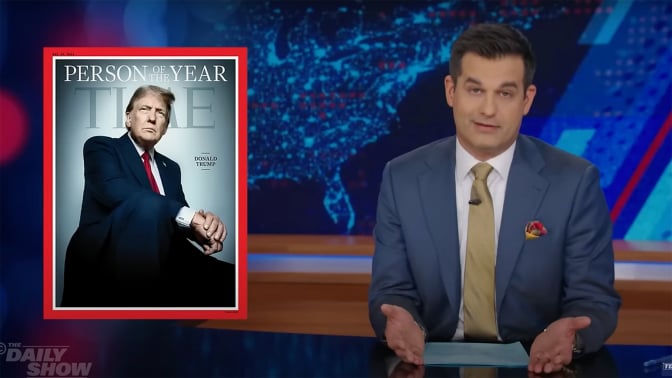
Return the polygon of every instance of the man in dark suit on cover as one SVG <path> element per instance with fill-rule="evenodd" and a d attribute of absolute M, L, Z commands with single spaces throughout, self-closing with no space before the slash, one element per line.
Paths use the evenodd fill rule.
<path fill-rule="evenodd" d="M 125 125 L 128 132 L 119 138 L 92 137 L 84 144 L 84 161 L 85 183 L 79 226 L 68 245 L 66 256 L 62 306 L 86 307 L 141 306 L 233 307 L 235 303 L 235 266 L 208 255 L 221 251 L 227 229 L 217 215 L 202 210 L 196 211 L 189 208 L 182 189 L 180 166 L 154 149 L 167 130 L 174 96 L 169 90 L 155 86 L 142 86 L 134 92 L 126 109 Z M 202 253 L 188 238 L 202 247 Z"/>
<path fill-rule="evenodd" d="M 535 69 L 535 60 L 528 41 L 522 33 L 510 26 L 499 24 L 482 24 L 470 27 L 455 41 L 451 52 L 450 75 L 445 77 L 445 96 L 454 116 L 457 135 L 430 143 L 390 161 L 384 169 L 378 205 L 372 275 L 369 297 L 370 319 L 375 332 L 405 363 L 421 365 L 425 341 L 519 341 L 531 344 L 529 370 L 534 373 L 559 371 L 574 358 L 599 350 L 616 327 L 620 298 L 614 288 L 614 262 L 609 211 L 599 183 L 599 170 L 588 161 L 560 150 L 540 140 L 519 134 L 522 118 L 530 110 L 536 91 L 532 81 Z"/>

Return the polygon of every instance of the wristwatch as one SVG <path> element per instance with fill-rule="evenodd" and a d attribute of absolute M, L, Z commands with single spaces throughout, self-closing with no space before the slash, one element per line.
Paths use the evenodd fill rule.
<path fill-rule="evenodd" d="M 576 357 L 581 355 L 584 351 L 584 345 L 580 336 L 578 332 L 575 335 L 574 344 L 573 342 L 572 349 L 573 357 Z"/>

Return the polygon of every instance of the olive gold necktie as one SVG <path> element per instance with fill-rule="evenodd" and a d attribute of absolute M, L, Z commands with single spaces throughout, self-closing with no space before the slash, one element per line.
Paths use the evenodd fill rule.
<path fill-rule="evenodd" d="M 478 367 L 464 367 L 463 370 L 462 378 L 498 378 L 498 369 L 495 367 L 484 367 L 480 366 Z"/>
<path fill-rule="evenodd" d="M 478 163 L 471 170 L 475 177 L 472 187 L 469 211 L 463 294 L 464 316 L 464 329 L 465 339 L 475 339 L 485 341 L 497 341 L 497 335 L 495 312 L 495 248 L 494 215 L 492 200 L 486 181 L 493 167 L 486 163 Z"/>

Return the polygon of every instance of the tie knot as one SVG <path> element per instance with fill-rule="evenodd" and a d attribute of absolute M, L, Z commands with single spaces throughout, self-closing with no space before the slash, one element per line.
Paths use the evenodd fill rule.
<path fill-rule="evenodd" d="M 471 170 L 472 171 L 474 175 L 476 180 L 481 180 L 485 181 L 488 176 L 493 169 L 493 167 L 487 163 L 483 162 L 481 162 L 473 166 Z"/>
<path fill-rule="evenodd" d="M 148 151 L 144 151 L 144 152 L 141 157 L 142 157 L 143 161 L 150 161 L 150 155 Z"/>

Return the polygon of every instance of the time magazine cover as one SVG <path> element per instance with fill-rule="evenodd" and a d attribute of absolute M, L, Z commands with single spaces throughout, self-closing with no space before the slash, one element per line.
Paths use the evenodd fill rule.
<path fill-rule="evenodd" d="M 169 318 L 173 319 L 214 318 L 224 319 L 246 318 L 246 238 L 246 48 L 44 48 L 44 237 L 44 318 Z M 229 281 L 208 280 L 213 299 L 228 296 L 230 301 L 174 302 L 153 300 L 173 287 L 158 279 L 152 282 L 153 291 L 134 302 L 106 300 L 109 291 L 128 284 L 128 294 L 142 291 L 143 286 L 132 286 L 139 282 L 119 278 L 118 269 L 126 269 L 145 278 L 152 274 L 163 277 L 166 251 L 145 256 L 146 249 L 130 252 L 155 236 L 152 226 L 128 225 L 136 213 L 150 210 L 141 202 L 122 216 L 118 216 L 119 204 L 127 204 L 127 198 L 115 198 L 120 195 L 127 196 L 140 187 L 142 196 L 171 200 L 182 205 L 183 198 L 192 212 L 206 211 L 219 217 L 226 229 L 226 238 L 220 243 L 221 251 L 212 254 L 218 266 L 225 266 L 235 277 Z M 142 150 L 134 132 L 133 122 L 143 116 L 158 130 L 167 122 L 164 135 L 158 135 L 156 130 L 140 129 L 139 133 L 150 133 L 159 140 L 154 146 L 147 168 L 155 174 L 143 170 Z M 204 255 L 207 237 L 202 241 L 187 221 L 175 218 L 170 225 L 170 235 L 182 232 L 191 245 Z M 161 89 L 174 95 L 173 103 L 163 110 L 165 101 L 145 104 L 132 97 L 137 88 L 150 88 L 150 94 Z M 89 284 L 101 289 L 86 288 L 85 297 L 98 299 L 68 303 L 64 299 L 64 285 L 71 292 Z M 74 236 L 79 227 L 93 229 L 106 221 L 112 225 L 75 244 Z M 109 167 L 110 157 L 127 154 L 130 162 Z M 82 271 L 78 280 L 71 279 L 76 269 Z M 102 265 L 105 274 L 92 273 Z M 106 176 L 93 183 L 103 169 Z M 211 268 L 206 268 L 200 275 L 207 275 Z M 186 282 L 178 287 L 187 287 L 191 282 Z M 141 271 L 150 267 L 148 275 Z M 119 238 L 131 238 L 122 243 Z M 142 257 L 125 256 L 132 253 Z"/>

